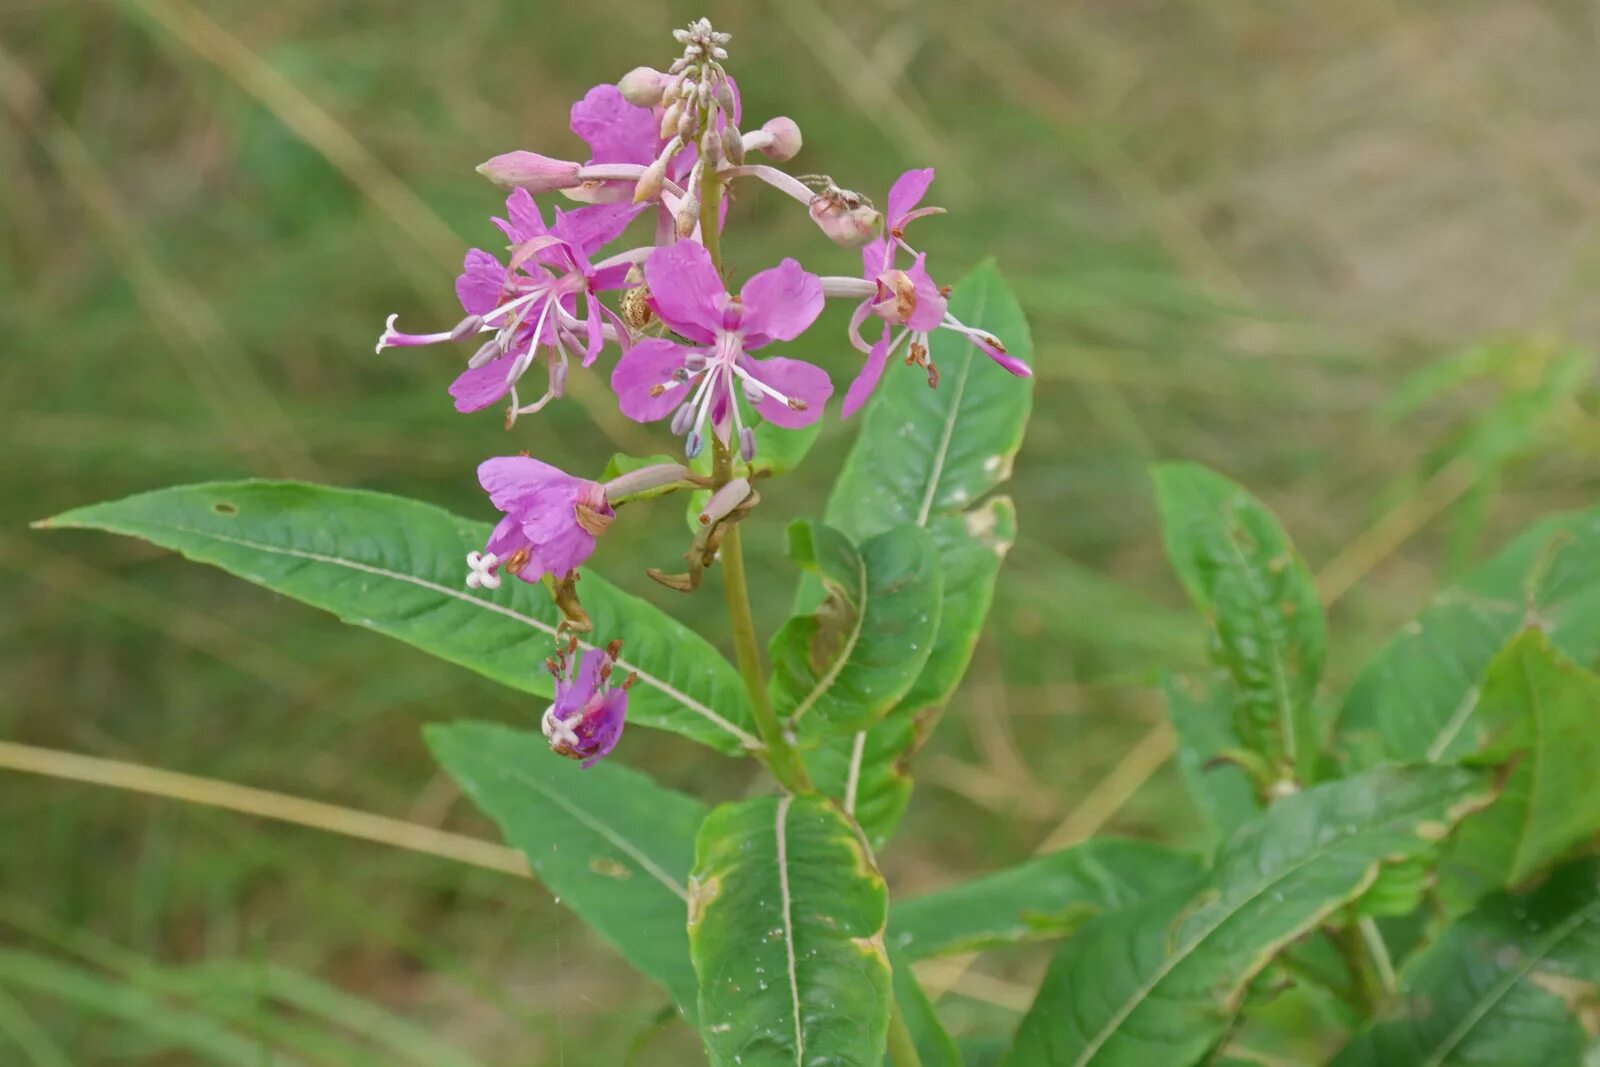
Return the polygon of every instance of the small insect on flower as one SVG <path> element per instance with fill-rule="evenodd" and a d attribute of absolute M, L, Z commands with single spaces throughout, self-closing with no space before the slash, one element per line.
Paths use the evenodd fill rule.
<path fill-rule="evenodd" d="M 637 672 L 631 673 L 616 686 L 611 682 L 623 642 L 614 640 L 603 649 L 592 648 L 577 656 L 579 640 L 574 635 L 559 644 L 555 655 L 544 664 L 555 679 L 555 700 L 543 715 L 542 729 L 554 753 L 582 761 L 586 769 L 612 751 L 620 738 L 625 722 L 628 691 L 637 678 Z"/>

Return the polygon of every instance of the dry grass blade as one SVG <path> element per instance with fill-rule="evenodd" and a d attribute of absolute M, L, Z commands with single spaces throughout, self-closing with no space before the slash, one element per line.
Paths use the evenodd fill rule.
<path fill-rule="evenodd" d="M 153 255 L 116 188 L 87 146 L 51 107 L 28 72 L 0 46 L 0 98 L 24 130 L 32 132 L 73 193 L 82 201 L 112 256 L 125 275 L 142 306 L 240 454 L 253 460 L 265 456 L 277 474 L 314 476 L 317 468 L 290 421 L 218 315 L 195 288 L 165 270 Z"/>
<path fill-rule="evenodd" d="M 0 768 L 172 799 L 270 819 L 430 855 L 460 863 L 522 877 L 531 877 L 526 861 L 517 850 L 479 839 L 295 796 L 135 764 L 9 742 L 0 742 Z"/>

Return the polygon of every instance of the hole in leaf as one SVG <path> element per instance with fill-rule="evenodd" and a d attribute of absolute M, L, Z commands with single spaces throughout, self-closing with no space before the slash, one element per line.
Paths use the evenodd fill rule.
<path fill-rule="evenodd" d="M 238 509 L 236 505 L 230 502 L 224 501 L 218 501 L 212 505 L 214 512 L 221 515 L 230 516 L 238 515 Z"/>

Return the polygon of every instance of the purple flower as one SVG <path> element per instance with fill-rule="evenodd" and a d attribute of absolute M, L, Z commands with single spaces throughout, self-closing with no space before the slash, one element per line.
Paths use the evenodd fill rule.
<path fill-rule="evenodd" d="M 730 441 L 730 428 L 737 429 L 741 450 L 748 454 L 754 444 L 740 411 L 735 387 L 766 421 L 791 429 L 816 421 L 833 389 L 826 372 L 806 362 L 779 357 L 757 360 L 747 354 L 774 341 L 789 341 L 800 335 L 820 314 L 824 301 L 820 280 L 791 259 L 751 277 L 737 296 L 729 294 L 703 245 L 682 241 L 653 251 L 643 267 L 653 312 L 692 345 L 686 346 L 663 339 L 641 339 L 619 360 L 611 379 L 623 413 L 640 422 L 653 421 L 673 415 L 672 432 L 687 435 L 686 451 L 691 458 L 702 449 L 708 420 L 722 442 Z"/>
<path fill-rule="evenodd" d="M 621 649 L 621 641 L 613 641 L 604 650 L 592 649 L 583 652 L 580 663 L 573 662 L 578 640 L 574 637 L 545 664 L 555 678 L 555 700 L 542 717 L 542 729 L 556 754 L 581 761 L 586 769 L 614 750 L 625 725 L 627 692 L 637 675 L 631 674 L 617 687 L 609 684 Z"/>
<path fill-rule="evenodd" d="M 1033 374 L 1026 364 L 1007 353 L 1002 341 L 985 331 L 967 326 L 947 310 L 948 288 L 936 284 L 925 268 L 925 254 L 917 252 L 905 239 L 906 226 L 913 220 L 944 211 L 940 208 L 919 206 L 935 175 L 932 168 L 905 172 L 889 191 L 885 221 L 887 236 L 870 242 L 862 250 L 864 280 L 873 286 L 852 317 L 850 328 L 852 343 L 868 356 L 862 370 L 848 388 L 841 412 L 847 418 L 863 405 L 878 382 L 890 357 L 906 345 L 906 363 L 921 365 L 928 370 L 930 384 L 937 384 L 937 369 L 928 358 L 929 336 L 934 329 L 948 329 L 961 334 L 1007 371 L 1022 378 Z M 872 316 L 883 321 L 881 337 L 870 346 L 861 337 L 861 326 Z M 898 255 L 903 250 L 913 258 L 909 268 L 898 267 Z M 854 293 L 862 283 L 857 281 L 848 290 Z"/>
<path fill-rule="evenodd" d="M 542 462 L 523 455 L 488 459 L 478 467 L 479 481 L 495 506 L 506 514 L 492 533 L 482 553 L 468 553 L 468 588 L 498 588 L 502 570 L 530 583 L 537 583 L 546 573 L 561 579 L 576 569 L 593 552 L 597 537 L 606 531 L 615 514 L 600 484 L 577 478 Z"/>
<path fill-rule="evenodd" d="M 547 227 L 529 191 L 517 187 L 506 200 L 508 219 L 493 220 L 511 241 L 508 264 L 480 249 L 469 250 L 455 288 L 467 316 L 450 331 L 430 334 L 407 334 L 396 330 L 391 315 L 376 350 L 462 340 L 482 332 L 493 336 L 481 345 L 449 389 L 458 411 L 474 412 L 511 395 L 508 426 L 518 415 L 532 413 L 563 392 L 569 354 L 580 355 L 584 366 L 594 363 L 609 333 L 625 345 L 628 331 L 620 319 L 596 299 L 596 292 L 625 287 L 630 260 L 625 256 L 592 265 L 588 255 L 619 235 L 633 215 L 626 207 L 607 205 L 565 214 L 558 210 L 553 225 Z M 516 387 L 542 346 L 560 358 L 549 365 L 550 385 L 542 399 L 522 406 Z"/>

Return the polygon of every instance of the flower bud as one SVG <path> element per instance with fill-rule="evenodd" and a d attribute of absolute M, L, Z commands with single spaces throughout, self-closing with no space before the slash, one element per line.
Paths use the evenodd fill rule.
<path fill-rule="evenodd" d="M 679 238 L 689 238 L 699 224 L 700 202 L 697 196 L 690 196 L 683 203 L 675 217 L 675 232 Z"/>
<path fill-rule="evenodd" d="M 699 113 L 695 107 L 691 106 L 683 109 L 676 126 L 676 135 L 685 142 L 690 142 L 693 138 Z"/>
<path fill-rule="evenodd" d="M 721 137 L 721 145 L 722 153 L 729 162 L 735 166 L 741 166 L 744 161 L 744 147 L 743 138 L 739 131 L 730 121 L 728 125 L 724 127 Z"/>
<path fill-rule="evenodd" d="M 535 193 L 571 188 L 580 184 L 579 172 L 582 166 L 577 162 L 561 160 L 526 151 L 513 151 L 492 158 L 479 166 L 477 171 L 496 185 L 506 188 L 521 187 Z"/>
<path fill-rule="evenodd" d="M 735 112 L 735 100 L 731 84 L 725 77 L 717 82 L 714 91 L 719 108 L 731 121 Z"/>
<path fill-rule="evenodd" d="M 803 143 L 802 135 L 799 126 L 791 119 L 781 116 L 768 120 L 762 127 L 762 131 L 768 134 L 772 140 L 762 150 L 765 155 L 777 162 L 787 161 L 799 153 Z"/>
<path fill-rule="evenodd" d="M 685 110 L 682 99 L 679 99 L 666 108 L 663 114 L 659 128 L 659 137 L 665 139 L 673 136 L 677 133 L 680 122 Z"/>
<path fill-rule="evenodd" d="M 666 166 L 666 156 L 664 155 L 648 166 L 636 184 L 632 198 L 635 204 L 649 202 L 659 198 L 665 178 Z"/>
<path fill-rule="evenodd" d="M 640 107 L 654 107 L 662 101 L 663 94 L 669 82 L 668 75 L 647 66 L 641 66 L 633 69 L 623 76 L 617 84 L 622 96 L 629 102 Z"/>
<path fill-rule="evenodd" d="M 811 217 L 831 240 L 844 247 L 857 247 L 872 239 L 879 227 L 881 215 L 876 209 L 852 197 L 823 194 L 812 199 L 809 209 Z"/>

